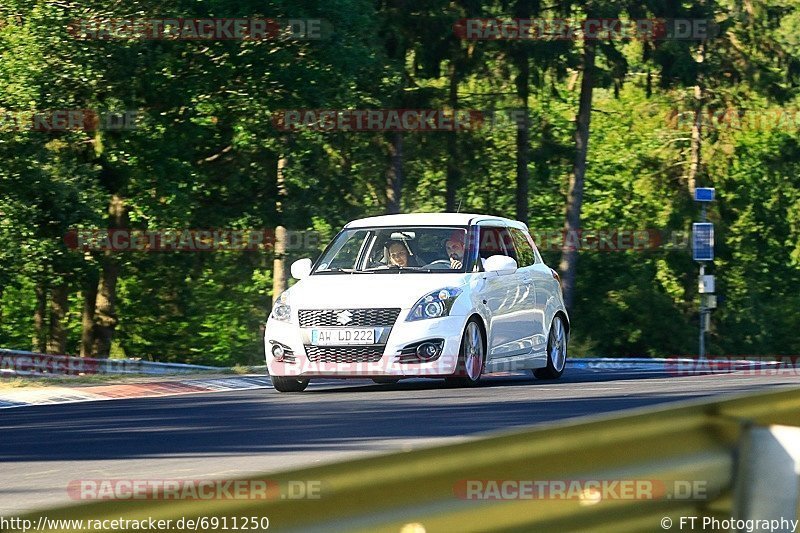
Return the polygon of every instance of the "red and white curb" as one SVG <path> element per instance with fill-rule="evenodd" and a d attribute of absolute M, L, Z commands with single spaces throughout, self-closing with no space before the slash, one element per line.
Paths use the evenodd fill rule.
<path fill-rule="evenodd" d="M 0 409 L 39 405 L 48 405 L 120 399 L 133 399 L 203 393 L 272 388 L 270 378 L 254 376 L 252 377 L 241 377 L 136 383 L 73 387 L 35 387 L 0 391 Z"/>

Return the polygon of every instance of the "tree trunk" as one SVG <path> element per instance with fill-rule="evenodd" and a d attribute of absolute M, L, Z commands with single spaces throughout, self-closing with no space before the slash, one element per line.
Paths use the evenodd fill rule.
<path fill-rule="evenodd" d="M 403 139 L 401 131 L 391 132 L 391 140 L 389 144 L 389 152 L 390 158 L 389 165 L 386 174 L 387 214 L 396 214 L 400 212 L 401 199 L 403 179 Z"/>
<path fill-rule="evenodd" d="M 285 171 L 288 161 L 284 154 L 278 158 L 276 179 L 277 187 L 277 193 L 276 210 L 278 219 L 280 222 L 275 231 L 274 255 L 273 268 L 273 292 L 272 301 L 273 305 L 279 296 L 286 290 L 288 279 L 286 265 L 286 244 L 287 234 L 285 226 L 282 225 L 283 221 L 283 203 L 287 195 L 285 180 Z"/>
<path fill-rule="evenodd" d="M 458 138 L 459 132 L 454 130 L 447 133 L 447 145 L 448 157 L 446 181 L 446 212 L 456 212 L 460 207 L 457 203 L 457 192 L 461 178 L 460 165 L 461 164 L 458 147 Z M 452 59 L 450 69 L 449 104 L 455 114 L 458 108 L 458 73 L 455 65 L 456 61 Z"/>
<path fill-rule="evenodd" d="M 570 177 L 566 211 L 565 235 L 561 261 L 559 267 L 561 274 L 564 299 L 568 310 L 572 308 L 574 297 L 578 249 L 574 244 L 576 240 L 570 237 L 577 234 L 581 225 L 581 212 L 589 137 L 595 62 L 595 42 L 585 39 L 584 44 L 583 73 L 580 91 L 579 108 L 576 120 L 575 142 L 576 150 L 573 172 Z"/>
<path fill-rule="evenodd" d="M 34 324 L 34 333 L 32 341 L 32 351 L 39 353 L 44 353 L 47 347 L 46 343 L 47 333 L 45 325 L 47 305 L 47 291 L 45 282 L 39 280 L 34 287 L 36 303 L 35 304 L 33 320 Z"/>
<path fill-rule="evenodd" d="M 96 276 L 92 275 L 86 283 L 83 293 L 82 326 L 80 354 L 81 357 L 92 357 L 92 351 L 94 342 L 95 310 L 98 291 L 98 280 Z"/>
<path fill-rule="evenodd" d="M 287 288 L 288 278 L 286 266 L 286 242 L 287 234 L 285 226 L 277 226 L 275 233 L 274 255 L 273 268 L 273 296 L 272 300 L 273 306 L 277 299 Z"/>
<path fill-rule="evenodd" d="M 118 318 L 115 311 L 116 301 L 116 287 L 120 270 L 119 262 L 112 251 L 108 250 L 103 257 L 101 276 L 98 288 L 95 310 L 95 338 L 93 353 L 97 358 L 109 358 L 115 329 L 118 324 Z M 109 209 L 109 228 L 128 228 L 128 215 L 124 200 L 119 194 L 113 194 Z"/>
<path fill-rule="evenodd" d="M 68 298 L 69 292 L 66 283 L 60 283 L 51 290 L 49 325 L 49 332 L 47 344 L 47 354 L 64 354 L 66 351 L 66 336 L 65 321 L 68 309 Z"/>
<path fill-rule="evenodd" d="M 701 83 L 702 79 L 699 73 L 697 83 L 693 88 L 694 106 L 694 118 L 691 131 L 691 148 L 690 163 L 687 183 L 690 195 L 694 199 L 694 193 L 701 171 L 702 160 L 701 155 L 702 131 L 702 124 L 704 109 L 704 96 Z M 699 48 L 697 62 L 701 64 L 704 60 L 704 48 L 702 43 Z"/>
<path fill-rule="evenodd" d="M 518 103 L 522 120 L 517 119 L 516 142 L 516 219 L 526 224 L 528 220 L 529 200 L 529 181 L 530 143 L 529 105 L 530 87 L 530 64 L 529 51 L 526 44 L 514 41 L 511 45 L 511 56 L 516 68 L 517 74 L 515 81 Z M 527 0 L 516 0 L 513 7 L 513 11 L 515 19 L 527 19 L 533 16 L 537 16 L 541 7 L 538 2 Z"/>
<path fill-rule="evenodd" d="M 94 357 L 105 358 L 109 357 L 115 329 L 118 323 L 118 318 L 115 311 L 116 297 L 116 288 L 119 272 L 119 265 L 116 258 L 110 256 L 111 252 L 106 252 L 106 256 L 103 261 L 101 276 L 97 292 L 95 311 L 94 344 L 93 351 Z"/>
<path fill-rule="evenodd" d="M 516 57 L 518 72 L 516 80 L 517 94 L 523 118 L 517 123 L 516 142 L 516 219 L 526 224 L 528 220 L 528 213 L 529 173 L 528 169 L 529 159 L 529 128 L 528 111 L 530 67 L 527 54 L 523 51 L 519 51 Z"/>
<path fill-rule="evenodd" d="M 697 105 L 694 110 L 694 118 L 691 129 L 691 150 L 689 170 L 687 181 L 688 189 L 691 196 L 694 197 L 694 193 L 701 163 L 702 118 L 703 106 L 699 103 L 700 99 L 701 91 L 699 86 L 694 86 L 694 94 Z"/>

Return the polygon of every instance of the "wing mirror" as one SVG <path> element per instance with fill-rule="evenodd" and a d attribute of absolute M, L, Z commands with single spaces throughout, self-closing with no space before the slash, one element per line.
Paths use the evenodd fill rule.
<path fill-rule="evenodd" d="M 304 279 L 310 275 L 312 266 L 312 261 L 308 258 L 304 258 L 293 262 L 290 268 L 291 273 L 292 277 L 298 280 Z"/>
<path fill-rule="evenodd" d="M 517 269 L 517 263 L 513 258 L 502 255 L 493 255 L 484 261 L 484 270 L 487 272 L 497 272 L 498 275 L 506 275 L 513 274 Z"/>

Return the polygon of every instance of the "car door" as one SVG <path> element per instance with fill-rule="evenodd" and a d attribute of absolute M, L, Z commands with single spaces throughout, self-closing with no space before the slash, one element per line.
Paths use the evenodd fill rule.
<path fill-rule="evenodd" d="M 546 298 L 546 283 L 553 278 L 547 268 L 547 278 L 543 277 L 543 269 L 544 265 L 535 253 L 534 246 L 527 233 L 520 228 L 509 227 L 515 249 L 517 258 L 521 292 L 520 297 L 521 315 L 525 322 L 521 327 L 525 328 L 526 334 L 523 340 L 529 347 L 531 352 L 542 352 L 546 346 L 545 316 Z"/>
<path fill-rule="evenodd" d="M 520 324 L 522 319 L 519 315 L 522 308 L 519 289 L 519 274 L 515 273 L 500 276 L 496 273 L 485 273 L 480 295 L 489 311 L 489 326 L 487 362 L 513 356 L 530 351 L 530 347 L 526 349 L 521 342 L 522 336 Z M 516 259 L 511 237 L 506 227 L 499 222 L 479 224 L 479 256 L 483 261 L 494 255 L 505 255 Z"/>
<path fill-rule="evenodd" d="M 528 234 L 527 237 L 533 248 L 535 253 L 536 261 L 532 273 L 534 277 L 534 282 L 536 290 L 536 308 L 541 310 L 541 314 L 543 321 L 543 344 L 541 347 L 543 357 L 546 361 L 546 344 L 549 333 L 550 323 L 553 317 L 554 310 L 562 306 L 560 294 L 561 290 L 560 283 L 549 266 L 544 263 L 533 239 Z"/>

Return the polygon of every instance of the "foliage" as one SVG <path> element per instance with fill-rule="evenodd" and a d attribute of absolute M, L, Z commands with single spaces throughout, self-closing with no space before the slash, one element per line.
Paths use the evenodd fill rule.
<path fill-rule="evenodd" d="M 605 41 L 599 51 L 582 220 L 584 228 L 686 232 L 698 214 L 685 183 L 690 131 L 674 120 L 676 110 L 691 111 L 692 85 L 704 82 L 711 110 L 737 109 L 752 117 L 785 115 L 780 124 L 724 120 L 711 124 L 703 136 L 704 183 L 717 188 L 718 197 L 709 214 L 717 226 L 717 282 L 723 301 L 713 317 L 711 353 L 796 354 L 800 348 L 794 329 L 800 321 L 800 153 L 797 109 L 800 68 L 800 12 L 794 2 L 707 2 L 676 5 L 650 1 L 528 2 L 491 1 L 305 0 L 173 2 L 165 14 L 162 1 L 132 0 L 127 2 L 6 0 L 0 8 L 0 111 L 43 111 L 65 109 L 138 110 L 137 128 L 127 131 L 17 131 L 0 122 L 0 347 L 30 349 L 37 287 L 68 286 L 67 353 L 80 351 L 82 306 L 106 259 L 103 253 L 71 250 L 63 237 L 72 229 L 108 227 L 108 204 L 114 196 L 123 197 L 132 229 L 288 228 L 319 231 L 323 245 L 346 221 L 386 210 L 387 136 L 376 132 L 281 131 L 271 121 L 281 109 L 448 108 L 450 72 L 456 76 L 459 107 L 496 113 L 496 123 L 458 133 L 457 142 L 448 144 L 449 132 L 404 132 L 402 211 L 443 211 L 448 160 L 456 150 L 460 174 L 456 198 L 461 210 L 515 217 L 516 126 L 507 114 L 518 107 L 518 67 L 526 62 L 531 66 L 528 221 L 533 233 L 563 228 L 567 181 L 574 155 L 574 122 L 578 101 L 581 42 L 552 39 L 525 42 L 463 41 L 454 37 L 453 24 L 462 17 L 511 17 L 522 11 L 538 17 L 716 17 L 722 34 L 703 43 L 706 61 L 696 62 L 700 41 Z M 114 354 L 153 360 L 225 365 L 257 365 L 263 356 L 260 332 L 272 298 L 274 253 L 266 249 L 246 252 L 120 252 Z M 580 253 L 573 325 L 574 347 L 599 354 L 659 356 L 694 352 L 697 334 L 697 266 L 687 249 Z M 85 18 L 225 17 L 322 18 L 333 30 L 323 40 L 193 41 L 127 39 L 81 40 L 67 33 L 68 23 Z M 279 196 L 277 161 L 286 156 L 285 196 Z M 546 261 L 555 267 L 561 254 L 545 250 Z M 289 250 L 288 261 L 317 251 Z"/>

